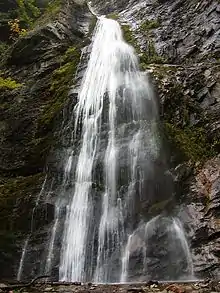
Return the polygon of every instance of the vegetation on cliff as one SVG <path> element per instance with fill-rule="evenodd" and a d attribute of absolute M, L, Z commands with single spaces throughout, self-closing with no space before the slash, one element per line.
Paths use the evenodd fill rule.
<path fill-rule="evenodd" d="M 147 68 L 152 71 L 153 74 L 156 79 L 161 99 L 161 115 L 163 119 L 163 131 L 173 155 L 177 162 L 189 161 L 192 164 L 202 164 L 208 159 L 218 154 L 220 144 L 218 131 L 214 132 L 209 131 L 211 124 L 212 116 L 210 112 L 205 112 L 198 102 L 197 96 L 200 95 L 203 90 L 204 84 L 206 83 L 202 69 L 194 69 L 193 74 L 192 73 L 192 68 L 188 69 L 180 66 L 168 66 L 160 64 L 162 65 L 148 65 Z"/>
<path fill-rule="evenodd" d="M 168 140 L 172 143 L 172 148 L 175 152 L 176 156 L 178 154 L 180 161 L 189 160 L 192 164 L 198 163 L 202 163 L 209 158 L 215 156 L 217 153 L 215 149 L 215 143 L 210 143 L 206 135 L 206 130 L 202 127 L 194 127 L 186 126 L 182 128 L 175 125 L 167 121 L 165 124 L 165 129 L 167 136 Z"/>
<path fill-rule="evenodd" d="M 14 89 L 18 88 L 22 86 L 22 84 L 17 82 L 11 78 L 9 77 L 5 78 L 0 76 L 0 89 L 4 90 L 5 89 Z"/>
<path fill-rule="evenodd" d="M 3 54 L 10 44 L 14 42 L 18 37 L 26 35 L 30 31 L 34 29 L 37 26 L 44 24 L 50 20 L 53 20 L 56 15 L 57 15 L 61 8 L 62 0 L 54 0 L 46 1 L 39 6 L 35 0 L 26 1 L 24 0 L 16 0 L 13 4 L 7 5 L 4 12 L 0 12 L 2 19 L 0 23 L 0 55 Z"/>
<path fill-rule="evenodd" d="M 50 87 L 48 93 L 51 97 L 48 104 L 45 108 L 42 114 L 39 119 L 39 123 L 45 126 L 50 125 L 54 118 L 60 111 L 64 107 L 64 103 L 67 98 L 69 89 L 72 84 L 73 79 L 80 59 L 81 53 L 79 48 L 75 47 L 69 47 L 66 51 L 64 55 L 60 59 L 60 66 L 54 71 L 52 75 Z"/>
<path fill-rule="evenodd" d="M 157 64 L 166 63 L 166 60 L 157 53 L 154 42 L 149 32 L 150 30 L 158 27 L 160 22 L 156 21 L 146 21 L 148 22 L 144 22 L 140 27 L 139 30 L 144 36 L 144 37 L 147 41 L 147 47 L 145 51 L 141 49 L 138 43 L 137 38 L 136 39 L 133 31 L 132 33 L 130 26 L 128 25 L 123 25 L 121 26 L 123 33 L 125 41 L 130 44 L 134 47 L 136 51 L 139 56 L 140 62 L 140 66 L 142 70 L 146 70 L 149 64 L 153 64 L 151 63 Z"/>
<path fill-rule="evenodd" d="M 2 26 L 0 21 L 0 52 L 1 56 L 0 89 L 0 113 L 1 117 L 0 130 L 0 146 L 1 150 L 0 163 L 0 208 L 2 212 L 0 216 L 1 222 L 0 233 L 1 237 L 0 246 L 0 267 L 5 267 L 7 263 L 11 263 L 0 276 L 14 276 L 20 258 L 21 246 L 30 229 L 31 213 L 35 203 L 36 196 L 40 191 L 44 176 L 45 162 L 49 152 L 56 142 L 54 138 L 57 124 L 59 124 L 61 111 L 68 100 L 68 93 L 73 83 L 75 73 L 80 59 L 84 36 L 84 30 L 78 27 L 79 15 L 84 15 L 85 7 L 81 7 L 73 1 L 68 8 L 63 4 L 63 0 L 42 1 L 42 6 L 36 5 L 35 1 L 21 1 L 13 6 L 14 13 L 10 14 L 13 7 L 7 4 L 7 19 L 4 23 L 4 38 L 2 32 Z M 64 12 L 61 20 L 60 11 Z M 58 23 L 62 23 L 59 28 Z M 89 25 L 89 16 L 87 20 Z"/>

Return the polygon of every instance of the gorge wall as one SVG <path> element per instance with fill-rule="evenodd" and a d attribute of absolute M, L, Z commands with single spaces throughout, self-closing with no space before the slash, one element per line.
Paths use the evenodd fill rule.
<path fill-rule="evenodd" d="M 126 40 L 134 46 L 139 56 L 142 68 L 151 73 L 160 98 L 161 128 L 167 148 L 170 152 L 170 172 L 175 182 L 175 192 L 170 194 L 170 198 L 153 204 L 150 208 L 146 206 L 146 214 L 155 215 L 169 208 L 174 199 L 177 204 L 175 210 L 182 221 L 191 245 L 196 277 L 220 277 L 220 158 L 219 154 L 220 118 L 220 1 L 164 1 L 160 0 L 138 1 L 111 1 L 107 2 L 95 0 L 91 3 L 96 12 L 118 20 L 122 25 Z M 14 41 L 9 40 L 10 34 L 7 23 L 9 12 L 17 7 L 5 0 L 0 9 L 5 18 L 0 22 L 1 44 L 8 42 L 1 55 L 0 88 L 0 111 L 1 115 L 0 130 L 0 147 L 1 151 L 0 162 L 0 278 L 11 279 L 16 278 L 24 242 L 31 230 L 32 212 L 46 175 L 59 174 L 58 160 L 60 146 L 66 142 L 60 142 L 59 137 L 65 110 L 74 102 L 75 95 L 73 90 L 68 94 L 73 84 L 73 78 L 80 60 L 81 50 L 91 42 L 91 33 L 94 27 L 95 20 L 85 3 L 71 0 L 53 1 L 54 5 L 46 10 L 46 2 L 36 2 L 42 12 L 25 35 L 21 35 Z M 52 224 L 54 217 L 54 206 L 42 200 L 41 208 L 35 211 L 34 231 L 29 252 L 31 276 L 39 273 L 40 257 L 43 253 L 45 244 L 42 240 Z"/>

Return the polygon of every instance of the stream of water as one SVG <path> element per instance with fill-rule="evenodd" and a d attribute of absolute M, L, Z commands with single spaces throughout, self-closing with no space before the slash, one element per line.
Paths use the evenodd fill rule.
<path fill-rule="evenodd" d="M 128 281 L 129 260 L 132 237 L 132 221 L 136 221 L 137 202 L 146 197 L 146 192 L 144 185 L 146 178 L 152 177 L 154 173 L 154 163 L 157 159 L 160 151 L 157 126 L 158 115 L 156 101 L 146 77 L 139 69 L 138 62 L 134 49 L 124 41 L 120 25 L 115 21 L 104 17 L 100 17 L 94 33 L 91 53 L 87 68 L 82 81 L 77 104 L 75 108 L 75 134 L 80 127 L 81 137 L 77 163 L 75 170 L 75 185 L 71 199 L 67 205 L 67 209 L 60 265 L 60 281 L 85 281 L 92 280 L 97 283 L 108 282 Z M 188 249 L 187 242 L 181 227 L 174 220 L 172 227 L 182 245 L 188 259 Z M 93 191 L 93 186 L 99 172 L 103 177 L 99 183 L 100 187 L 99 195 L 101 199 L 101 204 L 94 200 Z M 93 221 L 96 208 L 98 213 L 94 224 L 95 228 L 90 226 Z M 70 169 L 71 156 L 67 161 L 66 169 Z M 87 258 L 91 260 L 90 265 L 93 269 L 88 270 Z M 155 221 L 149 221 L 146 227 L 150 226 Z M 148 239 L 143 242 L 143 250 Z M 125 189 L 122 193 L 121 188 Z"/>
<path fill-rule="evenodd" d="M 62 181 L 56 193 L 54 220 L 47 248 L 47 255 L 45 259 L 45 273 L 50 275 L 55 265 L 59 271 L 59 280 L 104 283 L 112 283 L 136 281 L 145 281 L 149 278 L 166 280 L 178 278 L 182 276 L 193 276 L 193 265 L 189 247 L 182 224 L 177 218 L 159 215 L 153 216 L 147 214 L 148 209 L 154 202 L 158 202 L 158 195 L 163 199 L 166 189 L 162 183 L 162 189 L 158 187 L 163 174 L 163 169 L 160 162 L 162 149 L 158 127 L 159 116 L 157 102 L 147 75 L 140 71 L 137 57 L 133 48 L 124 41 L 121 28 L 117 21 L 106 18 L 102 15 L 98 20 L 93 36 L 88 64 L 81 82 L 77 103 L 70 115 L 74 124 L 72 129 L 63 125 L 65 131 L 69 130 L 71 135 L 70 144 L 64 152 Z M 20 279 L 29 239 L 24 244 L 18 275 Z M 38 197 L 36 205 L 40 204 Z"/>

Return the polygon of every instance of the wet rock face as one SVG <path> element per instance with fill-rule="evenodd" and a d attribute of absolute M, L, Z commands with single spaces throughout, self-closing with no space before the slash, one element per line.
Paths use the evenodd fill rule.
<path fill-rule="evenodd" d="M 20 174 L 26 176 L 41 171 L 45 163 L 45 158 L 52 143 L 51 131 L 53 127 L 53 117 L 45 117 L 45 110 L 52 111 L 49 107 L 52 98 L 51 89 L 51 80 L 54 70 L 58 69 L 60 65 L 60 59 L 71 45 L 79 44 L 88 30 L 88 25 L 84 24 L 89 13 L 85 6 L 76 5 L 73 0 L 69 10 L 64 9 L 60 12 L 58 21 L 56 24 L 52 22 L 39 27 L 27 34 L 27 36 L 18 39 L 14 44 L 7 58 L 5 66 L 5 72 L 20 82 L 22 86 L 14 90 L 5 90 L 1 91 L 0 98 L 2 105 L 0 112 L 2 118 L 0 130 L 1 139 L 0 144 L 1 149 L 0 168 L 0 172 L 12 175 Z"/>
<path fill-rule="evenodd" d="M 220 156 L 207 161 L 192 180 L 189 192 L 185 197 L 182 211 L 185 219 L 185 221 L 190 229 L 190 234 L 192 250 L 195 261 L 195 271 L 198 272 L 201 277 L 205 275 L 209 277 L 214 277 L 219 275 L 220 247 L 220 218 L 219 220 L 220 212 Z"/>
<path fill-rule="evenodd" d="M 106 2 L 94 0 L 95 7 L 102 13 L 107 14 L 113 11 L 122 15 L 125 21 L 126 19 L 135 29 L 146 21 L 158 21 L 157 27 L 151 31 L 156 50 L 161 55 L 169 62 L 179 63 L 194 62 L 199 61 L 212 60 L 220 56 L 219 40 L 220 30 L 220 6 L 219 2 L 215 0 L 209 1 L 196 1 L 188 0 L 183 2 L 179 0 L 171 1 L 158 1 L 150 0 L 144 1 L 130 0 L 129 2 L 117 1 Z M 139 41 L 144 51 L 147 45 L 146 38 L 141 37 Z"/>
<path fill-rule="evenodd" d="M 58 13 L 51 18 L 39 20 L 34 29 L 30 31 L 24 36 L 17 39 L 4 56 L 1 66 L 1 77 L 3 82 L 7 82 L 6 86 L 0 86 L 0 114 L 1 118 L 0 127 L 0 182 L 1 186 L 0 193 L 0 236 L 0 263 L 1 267 L 0 278 L 6 278 L 11 279 L 16 277 L 23 246 L 31 230 L 33 231 L 28 247 L 27 253 L 30 263 L 36 263 L 33 267 L 27 269 L 27 279 L 39 273 L 39 268 L 42 264 L 40 258 L 46 245 L 43 241 L 47 241 L 47 234 L 54 217 L 54 208 L 53 203 L 45 203 L 45 198 L 39 198 L 39 206 L 35 207 L 34 222 L 32 213 L 44 181 L 45 173 L 43 172 L 50 149 L 55 145 L 56 130 L 60 120 L 60 115 L 65 103 L 68 103 L 68 94 L 76 68 L 80 59 L 81 49 L 89 31 L 89 24 L 92 17 L 86 5 L 70 0 L 68 6 L 60 6 Z M 39 1 L 39 7 L 46 6 L 46 1 Z"/>

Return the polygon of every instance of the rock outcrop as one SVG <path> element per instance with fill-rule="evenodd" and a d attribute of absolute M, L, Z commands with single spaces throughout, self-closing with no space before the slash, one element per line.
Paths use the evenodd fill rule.
<path fill-rule="evenodd" d="M 50 149 L 54 147 L 57 142 L 56 137 L 57 126 L 61 121 L 60 116 L 66 102 L 68 104 L 68 95 L 80 58 L 81 50 L 89 35 L 89 27 L 91 23 L 92 16 L 84 2 L 70 0 L 67 6 L 65 1 L 54 1 L 48 12 L 47 8 L 34 24 L 34 28 L 27 31 L 25 35 L 17 38 L 3 55 L 0 77 L 0 113 L 1 117 L 0 128 L 0 147 L 1 151 L 0 162 L 0 219 L 1 223 L 0 232 L 1 237 L 0 244 L 0 278 L 15 278 L 17 273 L 24 242 L 31 230 L 38 231 L 30 241 L 36 242 L 35 252 L 39 253 L 42 249 L 42 236 L 45 232 L 46 227 L 53 219 L 54 209 L 48 204 L 42 203 L 40 210 L 35 207 L 45 176 L 44 170 Z M 8 5 L 1 8 L 10 10 L 14 8 L 8 1 L 2 1 Z M 32 221 L 34 206 L 35 208 L 35 222 Z M 35 254 L 30 249 L 30 254 Z"/>

